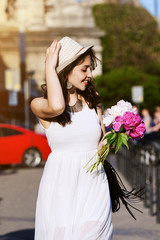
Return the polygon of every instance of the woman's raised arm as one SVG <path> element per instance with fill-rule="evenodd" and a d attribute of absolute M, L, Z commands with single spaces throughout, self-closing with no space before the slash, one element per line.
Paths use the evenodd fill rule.
<path fill-rule="evenodd" d="M 59 52 L 61 45 L 57 43 L 57 40 L 54 40 L 50 47 L 47 49 L 46 56 L 46 61 L 45 71 L 46 77 L 47 95 L 47 99 L 43 98 L 36 98 L 32 100 L 31 104 L 31 108 L 34 114 L 39 118 L 45 119 L 46 118 L 51 118 L 59 115 L 62 114 L 65 108 L 65 102 L 60 82 L 56 72 L 56 68 L 58 60 L 59 54 Z"/>

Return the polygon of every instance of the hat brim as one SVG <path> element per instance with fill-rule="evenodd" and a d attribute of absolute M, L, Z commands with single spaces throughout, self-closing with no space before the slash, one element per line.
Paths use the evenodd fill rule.
<path fill-rule="evenodd" d="M 84 47 L 78 54 L 74 56 L 70 59 L 69 59 L 60 65 L 56 68 L 57 73 L 59 73 L 61 71 L 70 64 L 75 61 L 78 57 L 84 53 L 89 49 L 93 47 L 93 44 L 92 46 Z"/>

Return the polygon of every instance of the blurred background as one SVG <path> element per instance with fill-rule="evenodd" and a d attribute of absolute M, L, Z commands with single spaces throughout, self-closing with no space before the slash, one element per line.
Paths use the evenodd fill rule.
<path fill-rule="evenodd" d="M 132 186 L 141 182 L 141 185 L 146 185 L 147 193 L 145 197 L 145 207 L 150 208 L 150 215 L 157 215 L 157 222 L 160 223 L 160 205 L 158 201 L 160 194 L 159 188 L 160 182 L 159 176 L 160 148 L 160 0 L 0 0 L 0 165 L 23 163 L 25 167 L 34 167 L 39 166 L 42 160 L 46 160 L 50 150 L 47 144 L 44 134 L 30 108 L 30 103 L 33 98 L 43 95 L 41 88 L 41 84 L 45 83 L 45 56 L 46 50 L 53 40 L 68 36 L 74 39 L 84 46 L 93 45 L 97 56 L 102 61 L 93 73 L 98 91 L 102 98 L 104 111 L 122 99 L 131 102 L 143 118 L 147 129 L 144 139 L 131 145 L 130 155 L 122 148 L 119 156 L 121 160 L 117 166 Z M 34 189 L 30 189 L 31 196 L 38 187 L 41 170 L 33 170 L 28 174 L 24 169 L 19 174 L 14 175 L 16 184 L 20 181 L 29 180 Z M 33 217 L 34 209 L 27 207 L 25 214 L 22 210 L 20 214 L 32 219 L 23 222 L 29 227 L 33 226 L 34 221 Z M 2 197 L 6 195 L 6 199 L 16 200 L 10 196 L 11 188 L 7 183 L 5 175 L 3 185 Z M 2 211 L 3 233 L 7 232 L 6 210 Z M 11 225 L 10 229 L 22 229 L 24 225 L 20 225 L 21 217 L 15 226 L 10 218 Z M 4 202 L 4 208 L 10 209 L 10 202 Z M 31 201 L 35 204 L 36 193 Z M 19 184 L 19 190 L 13 190 L 23 192 Z M 128 166 L 128 158 L 132 160 Z M 24 202 L 27 197 L 24 192 Z M 13 217 L 17 210 L 14 208 Z M 11 185 L 13 180 L 9 180 Z M 19 202 L 19 206 L 24 203 Z M 7 237 L 3 239 L 12 239 Z M 17 194 L 23 195 L 19 192 Z"/>
<path fill-rule="evenodd" d="M 67 35 L 78 41 L 83 45 L 93 44 L 98 58 L 102 61 L 94 73 L 98 90 L 102 96 L 103 104 L 105 108 L 109 107 L 114 104 L 120 99 L 128 100 L 134 104 L 139 108 L 147 108 L 152 116 L 154 115 L 155 107 L 159 105 L 159 96 L 160 86 L 159 82 L 160 66 L 159 51 L 160 53 L 159 10 L 158 0 L 70 0 L 34 0 L 30 1 L 24 0 L 1 0 L 0 5 L 0 111 L 0 122 L 19 124 L 28 128 L 33 129 L 36 122 L 35 118 L 31 112 L 29 106 L 31 99 L 37 96 L 43 96 L 40 87 L 45 81 L 44 64 L 46 48 L 51 44 L 53 39 L 59 39 Z M 132 88 L 136 86 L 140 88 Z"/>

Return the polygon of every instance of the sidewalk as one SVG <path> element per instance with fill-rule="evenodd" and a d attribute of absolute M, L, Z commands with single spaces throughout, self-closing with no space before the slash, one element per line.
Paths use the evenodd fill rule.
<path fill-rule="evenodd" d="M 142 202 L 144 201 L 136 203 L 133 205 L 144 213 L 141 213 L 131 208 L 131 210 L 136 218 L 136 222 L 130 215 L 122 203 L 120 209 L 117 213 L 113 213 L 112 215 L 112 219 L 114 230 L 113 240 L 159 240 L 160 238 L 160 224 L 156 224 L 156 216 L 150 216 L 149 214 L 149 210 L 145 208 Z M 118 172 L 123 182 L 127 188 L 127 189 L 131 189 L 131 188 L 124 177 Z M 115 164 L 115 160 L 113 158 L 115 156 L 112 156 L 112 160 L 113 165 Z"/>

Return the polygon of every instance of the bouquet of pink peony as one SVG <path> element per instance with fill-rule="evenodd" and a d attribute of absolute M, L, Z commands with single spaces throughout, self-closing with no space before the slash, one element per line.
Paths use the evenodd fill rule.
<path fill-rule="evenodd" d="M 117 104 L 108 109 L 107 110 L 107 114 L 104 116 L 103 121 L 106 127 L 110 128 L 112 130 L 102 139 L 105 140 L 106 138 L 106 143 L 90 160 L 87 164 L 94 158 L 97 153 L 101 152 L 100 155 L 95 163 L 91 165 L 88 169 L 91 172 L 101 164 L 101 165 L 100 172 L 102 168 L 105 160 L 111 148 L 115 148 L 115 153 L 117 153 L 123 143 L 129 150 L 128 143 L 128 139 L 137 140 L 143 137 L 146 129 L 143 121 L 140 116 L 136 111 L 136 109 L 132 107 L 131 103 L 120 100 Z"/>

